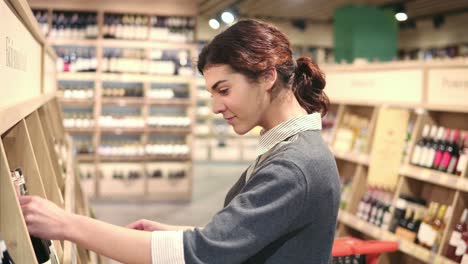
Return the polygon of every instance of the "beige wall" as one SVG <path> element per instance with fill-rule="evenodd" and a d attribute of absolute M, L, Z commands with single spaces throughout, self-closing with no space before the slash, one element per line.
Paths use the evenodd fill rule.
<path fill-rule="evenodd" d="M 418 47 L 416 48 L 440 47 L 452 44 L 468 43 L 468 13 L 464 13 L 445 17 L 445 24 L 440 28 L 436 30 L 433 26 L 432 19 L 428 19 L 417 21 L 416 29 L 400 31 L 399 38 L 399 47 L 406 49 Z"/>
<path fill-rule="evenodd" d="M 277 21 L 266 21 L 274 24 L 287 34 L 293 44 L 298 45 L 306 45 L 317 46 L 332 47 L 333 43 L 333 36 L 332 25 L 318 24 L 309 24 L 307 27 L 305 32 L 303 32 L 292 27 L 292 26 L 289 22 Z M 208 40 L 212 39 L 212 38 L 223 29 L 215 30 L 211 29 L 208 24 L 208 19 L 204 17 L 199 17 L 197 23 L 198 23 L 197 38 L 200 40 Z"/>

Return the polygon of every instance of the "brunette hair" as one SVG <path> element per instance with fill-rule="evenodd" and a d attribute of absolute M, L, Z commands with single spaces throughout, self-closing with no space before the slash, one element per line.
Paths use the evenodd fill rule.
<path fill-rule="evenodd" d="M 243 74 L 252 81 L 257 81 L 270 69 L 276 69 L 278 78 L 276 86 L 286 87 L 292 89 L 296 98 L 302 107 L 309 113 L 320 112 L 322 116 L 326 114 L 328 110 L 329 100 L 323 90 L 326 84 L 324 75 L 315 62 L 309 57 L 302 57 L 294 61 L 292 57 L 291 45 L 287 37 L 278 28 L 266 23 L 249 19 L 247 20 L 241 20 L 223 32 L 219 34 L 209 43 L 203 48 L 199 56 L 197 68 L 201 74 L 208 68 L 215 65 L 226 64 L 230 66 L 235 71 Z"/>

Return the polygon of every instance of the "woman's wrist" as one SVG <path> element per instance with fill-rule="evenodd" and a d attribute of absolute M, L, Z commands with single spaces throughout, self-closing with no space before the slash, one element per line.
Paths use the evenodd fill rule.
<path fill-rule="evenodd" d="M 66 217 L 64 219 L 64 224 L 62 229 L 63 233 L 62 235 L 64 239 L 70 241 L 74 242 L 76 239 L 76 231 L 78 230 L 79 222 L 80 215 L 75 214 L 71 213 L 67 213 Z"/>

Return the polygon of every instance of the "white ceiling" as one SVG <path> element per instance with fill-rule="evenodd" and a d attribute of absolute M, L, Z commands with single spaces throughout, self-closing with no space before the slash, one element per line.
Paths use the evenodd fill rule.
<path fill-rule="evenodd" d="M 408 0 L 404 1 L 400 0 L 197 0 L 199 14 L 203 16 L 213 16 L 227 8 L 233 5 L 237 6 L 241 14 L 250 17 L 266 17 L 290 19 L 307 19 L 312 21 L 327 22 L 331 21 L 335 9 L 346 4 L 363 4 L 381 6 L 403 3 L 410 18 L 413 17 L 428 17 L 437 14 L 457 11 L 462 10 L 468 11 L 468 0 Z"/>

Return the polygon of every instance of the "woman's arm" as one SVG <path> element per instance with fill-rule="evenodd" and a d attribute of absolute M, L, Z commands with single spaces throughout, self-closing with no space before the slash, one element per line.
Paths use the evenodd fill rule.
<path fill-rule="evenodd" d="M 192 230 L 196 227 L 190 226 L 186 226 L 170 225 L 159 222 L 152 221 L 145 219 L 141 219 L 127 225 L 126 227 L 129 228 L 137 230 L 150 231 L 179 231 Z"/>
<path fill-rule="evenodd" d="M 41 198 L 33 196 L 24 196 L 19 198 L 25 220 L 30 234 L 42 238 L 52 240 L 68 240 L 97 253 L 124 263 L 151 263 L 151 232 L 134 230 L 113 225 L 83 216 L 68 213 L 51 202 Z"/>

